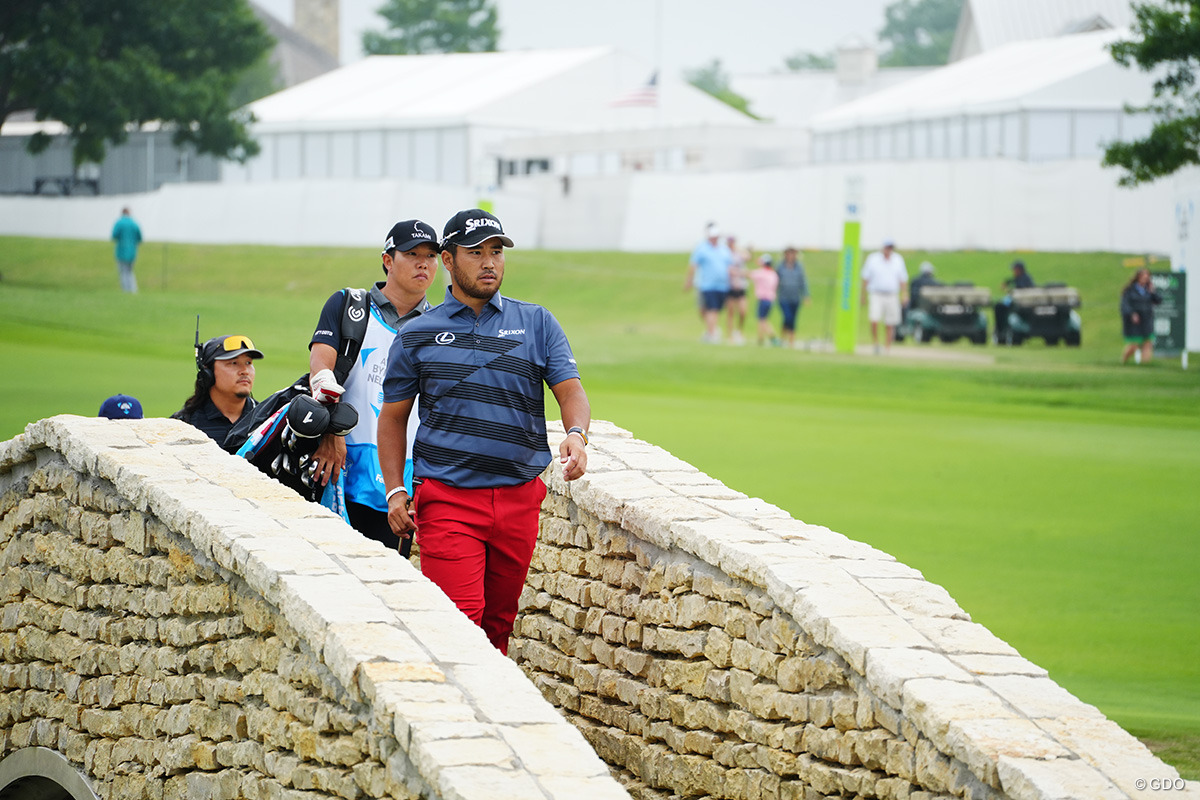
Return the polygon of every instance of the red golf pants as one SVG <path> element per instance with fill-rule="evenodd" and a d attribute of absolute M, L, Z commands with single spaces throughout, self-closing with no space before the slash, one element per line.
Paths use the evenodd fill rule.
<path fill-rule="evenodd" d="M 493 645 L 506 654 L 522 590 L 536 542 L 541 504 L 546 494 L 546 488 L 540 477 L 519 486 L 488 488 L 458 488 L 427 478 L 416 487 L 414 501 L 421 570 L 474 622 L 482 628 Z"/>

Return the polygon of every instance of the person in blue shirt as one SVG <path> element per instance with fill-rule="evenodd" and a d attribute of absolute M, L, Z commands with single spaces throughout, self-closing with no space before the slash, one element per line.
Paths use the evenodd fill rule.
<path fill-rule="evenodd" d="M 111 239 L 116 242 L 115 249 L 115 259 L 117 264 L 120 283 L 122 291 L 129 293 L 137 293 L 137 285 L 133 270 L 138 248 L 142 240 L 142 235 L 139 225 L 133 220 L 129 207 L 124 207 L 112 230 Z"/>
<path fill-rule="evenodd" d="M 720 315 L 727 302 L 731 286 L 730 273 L 734 259 L 732 252 L 720 239 L 720 232 L 715 224 L 709 224 L 706 231 L 706 238 L 698 244 L 691 254 L 687 276 L 684 285 L 685 290 L 695 287 L 699 293 L 701 315 L 706 329 L 701 341 L 713 344 L 720 343 L 721 335 L 718 327 Z"/>
<path fill-rule="evenodd" d="M 567 434 L 558 448 L 564 480 L 575 480 L 585 473 L 591 411 L 568 340 L 554 316 L 542 306 L 502 296 L 506 248 L 514 245 L 495 216 L 478 208 L 457 213 L 445 226 L 441 246 L 442 262 L 452 279 L 443 302 L 400 330 L 389 351 L 377 437 L 391 527 L 399 536 L 417 536 L 423 571 L 505 654 L 537 536 L 540 507 L 547 489 L 539 476 L 552 460 L 547 440 L 543 384 L 548 385 L 559 406 Z M 409 416 L 418 395 L 420 423 L 412 450 L 414 496 L 410 502 L 404 482 Z"/>

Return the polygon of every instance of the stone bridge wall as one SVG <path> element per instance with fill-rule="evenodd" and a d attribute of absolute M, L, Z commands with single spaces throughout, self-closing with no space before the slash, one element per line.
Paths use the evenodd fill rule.
<path fill-rule="evenodd" d="M 407 562 L 218 448 L 195 429 L 173 420 L 122 421 L 58 417 L 36 423 L 0 449 L 0 773 L 35 747 L 60 753 L 104 800 L 191 798 L 195 800 L 315 800 L 319 798 L 441 798 L 463 800 L 569 800 L 629 797 L 582 738 L 454 606 Z"/>
<path fill-rule="evenodd" d="M 1136 791 L 1137 778 L 1175 781 L 1179 776 L 1095 709 L 1076 700 L 961 611 L 946 592 L 888 556 L 736 492 L 610 424 L 594 425 L 589 476 L 567 485 L 550 468 L 540 539 L 508 661 L 405 561 L 233 458 L 181 423 L 61 417 L 40 421 L 0 450 L 0 774 L 41 746 L 69 761 L 100 798 L 553 798 L 764 798 L 1117 798 L 1162 795 Z"/>

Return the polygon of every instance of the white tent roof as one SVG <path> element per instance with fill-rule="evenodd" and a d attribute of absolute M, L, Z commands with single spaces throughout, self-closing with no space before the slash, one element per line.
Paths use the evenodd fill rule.
<path fill-rule="evenodd" d="M 691 124 L 754 124 L 753 120 L 684 82 L 657 77 L 657 105 L 623 105 L 618 102 L 648 85 L 654 70 L 634 56 L 606 47 L 482 53 L 369 57 L 260 100 L 250 107 L 259 121 L 256 130 L 426 127 L 469 123 L 550 132 Z"/>
<path fill-rule="evenodd" d="M 931 67 L 887 68 L 878 70 L 864 83 L 840 83 L 834 70 L 806 70 L 782 73 L 732 76 L 731 89 L 748 100 L 750 110 L 758 116 L 777 124 L 797 126 L 805 125 L 817 114 L 858 98 L 890 87 L 930 72 Z"/>
<path fill-rule="evenodd" d="M 950 62 L 985 52 L 1010 43 L 1102 28 L 1123 28 L 1132 25 L 1133 18 L 1130 0 L 965 0 L 950 53 Z"/>
<path fill-rule="evenodd" d="M 928 119 L 955 116 L 998 113 L 1026 109 L 1121 110 L 1126 103 L 1141 104 L 1150 98 L 1152 79 L 1138 70 L 1125 68 L 1114 61 L 1106 46 L 1127 33 L 1123 31 L 1105 31 L 1014 43 L 944 67 L 933 72 L 828 111 L 812 120 L 814 129 L 824 131 L 883 124 L 910 119 Z"/>

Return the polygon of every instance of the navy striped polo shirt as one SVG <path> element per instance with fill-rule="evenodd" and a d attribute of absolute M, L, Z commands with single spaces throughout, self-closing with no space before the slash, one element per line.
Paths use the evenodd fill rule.
<path fill-rule="evenodd" d="M 552 459 L 547 443 L 543 383 L 550 386 L 580 376 L 567 339 L 555 316 L 539 305 L 494 295 L 478 316 L 447 289 L 445 301 L 406 325 L 392 342 L 384 384 L 384 402 L 397 402 L 419 396 L 420 425 L 412 454 L 415 480 L 430 478 L 462 489 L 520 485 L 538 476 Z"/>

